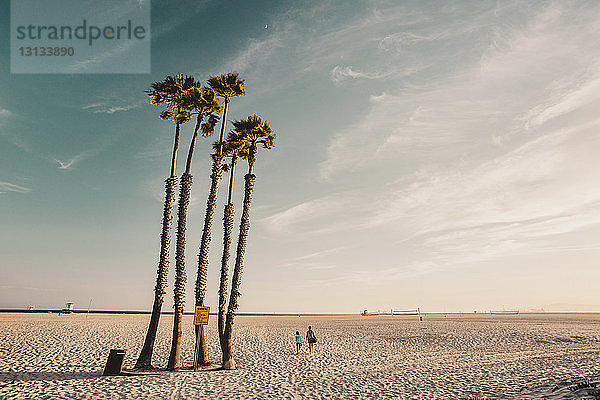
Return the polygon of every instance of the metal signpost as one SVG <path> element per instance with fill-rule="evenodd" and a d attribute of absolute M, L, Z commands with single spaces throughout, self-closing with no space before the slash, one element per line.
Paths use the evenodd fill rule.
<path fill-rule="evenodd" d="M 209 315 L 210 307 L 206 306 L 196 306 L 194 317 L 194 326 L 201 325 L 207 325 L 209 320 Z M 197 363 L 197 357 L 199 342 L 197 339 L 194 351 L 193 370 L 196 371 L 198 366 Z"/>

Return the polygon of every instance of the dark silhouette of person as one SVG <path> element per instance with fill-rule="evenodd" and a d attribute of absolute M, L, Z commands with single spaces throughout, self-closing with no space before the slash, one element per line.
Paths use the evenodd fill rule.
<path fill-rule="evenodd" d="M 309 345 L 309 350 L 311 354 L 313 351 L 313 347 L 314 345 L 317 341 L 316 337 L 313 331 L 311 326 L 309 326 L 306 334 L 306 338 Z"/>

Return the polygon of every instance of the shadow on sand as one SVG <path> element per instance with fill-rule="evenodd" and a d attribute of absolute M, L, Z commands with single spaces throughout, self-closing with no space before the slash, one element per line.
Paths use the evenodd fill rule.
<path fill-rule="evenodd" d="M 15 383 L 29 381 L 41 381 L 45 380 L 54 381 L 60 381 L 78 379 L 90 379 L 102 377 L 102 371 L 86 372 L 56 372 L 34 371 L 29 372 L 0 372 L 0 382 L 5 383 Z"/>
<path fill-rule="evenodd" d="M 60 381 L 82 379 L 109 378 L 110 376 L 103 376 L 103 370 L 88 372 L 79 371 L 71 372 L 40 371 L 22 372 L 0 372 L 0 383 L 14 383 L 30 381 Z M 119 377 L 144 376 L 162 376 L 177 373 L 193 373 L 191 367 L 186 367 L 176 372 L 170 372 L 164 369 L 156 368 L 141 371 L 133 369 L 129 370 L 123 370 Z M 219 366 L 212 364 L 211 365 L 203 366 L 196 372 L 206 372 L 225 371 Z"/>

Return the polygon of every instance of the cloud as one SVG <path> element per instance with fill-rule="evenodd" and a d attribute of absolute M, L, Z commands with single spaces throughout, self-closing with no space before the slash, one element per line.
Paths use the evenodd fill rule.
<path fill-rule="evenodd" d="M 351 66 L 343 67 L 337 65 L 330 71 L 330 77 L 334 84 L 338 85 L 349 79 L 378 79 L 383 78 L 390 75 L 390 73 L 374 73 L 362 72 L 353 70 Z"/>
<path fill-rule="evenodd" d="M 8 192 L 23 193 L 30 193 L 31 189 L 26 187 L 14 184 L 7 182 L 0 182 L 0 194 L 3 194 Z"/>
<path fill-rule="evenodd" d="M 391 48 L 385 52 L 395 52 L 395 72 L 386 78 L 385 91 L 380 95 L 371 95 L 365 115 L 336 132 L 328 145 L 327 159 L 320 164 L 320 175 L 325 181 L 348 171 L 360 170 L 402 157 L 419 168 L 428 163 L 435 152 L 440 163 L 463 156 L 490 152 L 489 145 L 518 144 L 520 133 L 538 127 L 548 121 L 575 109 L 597 97 L 598 51 L 588 39 L 599 34 L 599 13 L 566 8 L 552 3 L 544 7 L 535 7 L 524 13 L 513 4 L 500 11 L 515 20 L 514 25 L 500 25 L 496 17 L 487 10 L 477 10 L 458 27 L 453 15 L 435 21 L 434 33 L 419 36 L 410 47 L 404 46 L 400 53 Z M 359 70 L 337 68 L 335 75 L 347 79 L 360 78 Z M 351 58 L 354 52 L 363 51 L 363 44 L 350 47 L 337 44 L 346 49 L 345 58 Z M 384 37 L 413 38 L 413 33 L 398 32 Z M 414 68 L 418 72 L 408 75 L 397 72 L 407 68 Z M 418 71 L 425 71 L 429 77 L 425 82 Z M 374 63 L 370 68 L 381 71 L 382 67 Z M 412 59 L 423 59 L 420 64 Z M 546 66 L 540 71 L 540 62 Z"/>
<path fill-rule="evenodd" d="M 340 257 L 350 270 L 359 271 L 360 263 L 368 262 L 375 272 L 388 268 L 391 277 L 462 266 L 471 266 L 503 258 L 548 253 L 561 254 L 596 250 L 595 244 L 576 239 L 586 231 L 600 230 L 600 193 L 593 171 L 600 169 L 597 109 L 600 105 L 600 51 L 591 38 L 600 34 L 600 7 L 584 10 L 569 3 L 546 3 L 524 8 L 516 3 L 508 3 L 501 8 L 474 7 L 465 18 L 466 8 L 457 6 L 418 19 L 424 27 L 398 22 L 401 6 L 366 15 L 345 26 L 329 25 L 330 32 L 308 45 L 312 52 L 306 61 L 310 72 L 322 72 L 337 84 L 350 81 L 362 92 L 366 112 L 348 117 L 329 139 L 326 156 L 316 171 L 321 180 L 305 191 L 319 193 L 325 187 L 329 194 L 310 197 L 263 220 L 266 228 L 282 237 L 316 241 L 321 245 L 345 243 L 350 247 Z M 336 265 L 335 259 L 316 257 L 289 259 L 288 266 L 303 267 Z M 348 260 L 355 260 L 357 264 L 349 267 Z"/>
<path fill-rule="evenodd" d="M 337 256 L 347 248 L 347 246 L 338 246 L 340 247 L 331 248 L 309 253 L 301 256 L 291 258 L 290 260 L 280 265 L 285 268 L 294 268 L 299 270 L 318 271 L 332 270 L 338 268 Z"/>
<path fill-rule="evenodd" d="M 350 191 L 336 193 L 299 203 L 258 221 L 269 231 L 297 239 L 327 234 L 356 226 L 356 220 L 352 218 L 365 212 L 368 208 L 356 193 Z"/>
<path fill-rule="evenodd" d="M 58 291 L 58 289 L 52 288 L 42 288 L 38 287 L 22 286 L 4 285 L 0 285 L 0 290 L 9 290 L 30 291 L 35 291 L 50 292 L 54 292 Z"/>
<path fill-rule="evenodd" d="M 29 144 L 25 141 L 22 136 L 15 133 L 9 128 L 7 128 L 9 120 L 14 118 L 15 114 L 11 111 L 7 109 L 0 108 L 0 129 L 0 136 L 4 137 L 7 141 L 18 148 L 29 152 L 30 148 Z"/>
<path fill-rule="evenodd" d="M 149 159 L 153 160 L 162 159 L 166 158 L 172 151 L 173 142 L 174 138 L 170 135 L 161 135 L 153 138 L 151 142 L 143 147 L 143 148 L 133 156 L 137 159 Z"/>
<path fill-rule="evenodd" d="M 140 107 L 142 103 L 140 102 L 133 104 L 123 104 L 119 105 L 115 104 L 115 101 L 109 102 L 108 100 L 104 102 L 100 102 L 87 105 L 83 106 L 82 109 L 90 111 L 94 113 L 101 113 L 112 114 L 117 112 L 126 111 Z"/>
<path fill-rule="evenodd" d="M 553 92 L 546 102 L 531 109 L 527 115 L 525 127 L 528 129 L 537 127 L 553 119 L 572 112 L 585 105 L 600 100 L 600 59 L 589 68 L 583 76 L 572 79 L 565 79 L 554 82 L 550 90 Z"/>
<path fill-rule="evenodd" d="M 241 73 L 248 72 L 253 69 L 260 67 L 262 61 L 271 57 L 272 57 L 276 50 L 282 46 L 279 36 L 274 34 L 264 40 L 250 39 L 245 49 L 241 52 L 233 59 L 226 63 L 226 70 L 236 71 Z"/>
<path fill-rule="evenodd" d="M 270 91 L 291 85 L 305 73 L 326 73 L 334 83 L 338 85 L 347 80 L 361 78 L 371 80 L 380 79 L 394 74 L 399 75 L 411 74 L 422 69 L 419 60 L 411 60 L 411 66 L 403 65 L 398 67 L 393 52 L 388 52 L 389 60 L 385 65 L 364 65 L 371 54 L 361 54 L 357 57 L 355 53 L 366 51 L 375 55 L 383 50 L 377 49 L 377 42 L 388 34 L 390 26 L 400 27 L 417 23 L 423 19 L 422 15 L 415 15 L 404 8 L 392 9 L 394 18 L 376 10 L 366 16 L 348 9 L 346 4 L 332 2 L 319 4 L 313 7 L 291 8 L 282 13 L 272 16 L 273 24 L 269 24 L 268 31 L 262 30 L 257 36 L 248 39 L 241 50 L 224 62 L 216 66 L 215 70 L 234 70 L 242 73 L 249 82 L 263 82 L 254 88 L 254 93 L 258 90 Z M 338 21 L 331 21 L 332 13 L 343 13 L 346 19 Z M 370 32 L 366 38 L 364 32 Z"/>
<path fill-rule="evenodd" d="M 297 257 L 292 261 L 303 261 L 312 260 L 326 256 L 330 256 L 338 253 L 347 248 L 347 246 L 342 246 L 340 247 L 332 248 L 306 254 L 302 256 Z"/>
<path fill-rule="evenodd" d="M 64 170 L 72 169 L 72 168 L 74 164 L 82 159 L 84 155 L 80 154 L 66 161 L 62 161 L 55 158 L 53 160 L 60 166 L 57 168 Z"/>

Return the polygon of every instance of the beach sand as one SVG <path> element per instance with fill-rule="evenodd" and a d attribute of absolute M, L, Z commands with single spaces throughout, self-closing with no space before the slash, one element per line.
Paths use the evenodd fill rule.
<path fill-rule="evenodd" d="M 284 317 L 237 317 L 235 327 L 234 355 L 239 369 L 234 371 L 216 370 L 220 360 L 214 315 L 208 327 L 209 353 L 216 369 L 198 372 L 182 371 L 177 373 L 159 372 L 138 376 L 101 377 L 110 348 L 126 348 L 125 368 L 132 368 L 142 344 L 150 315 L 114 315 L 0 314 L 0 399 L 111 398 L 148 398 L 167 399 L 190 398 L 223 399 L 433 399 L 498 399 L 552 399 L 591 398 L 600 376 L 600 315 L 426 315 L 421 323 L 414 316 Z M 162 316 L 154 354 L 154 366 L 166 367 L 170 341 L 172 316 Z M 309 356 L 307 343 L 303 343 L 301 355 L 295 355 L 294 333 L 297 329 L 304 336 L 308 325 L 312 325 L 318 339 L 315 353 Z M 183 365 L 190 366 L 193 352 L 192 317 L 187 315 L 184 319 Z"/>

